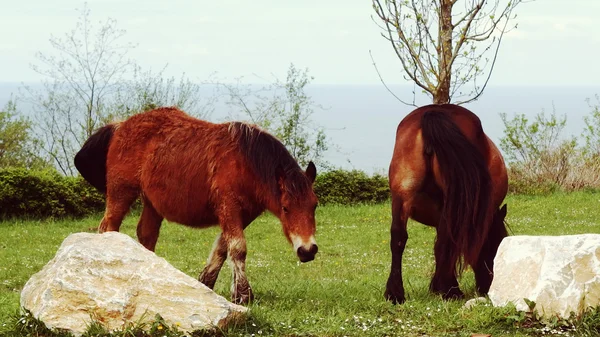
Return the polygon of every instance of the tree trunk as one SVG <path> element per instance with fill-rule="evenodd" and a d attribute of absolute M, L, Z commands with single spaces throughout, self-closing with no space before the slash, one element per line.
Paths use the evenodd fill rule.
<path fill-rule="evenodd" d="M 443 104 L 451 102 L 450 101 L 451 69 L 452 51 L 452 33 L 453 29 L 452 22 L 452 0 L 440 0 L 439 23 L 439 38 L 438 57 L 439 77 L 438 85 L 433 96 L 433 102 L 436 104 Z"/>

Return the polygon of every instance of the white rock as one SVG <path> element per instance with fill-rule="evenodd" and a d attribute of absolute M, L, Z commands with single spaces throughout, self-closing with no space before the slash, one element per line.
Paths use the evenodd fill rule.
<path fill-rule="evenodd" d="M 66 238 L 53 259 L 27 282 L 21 294 L 21 306 L 31 311 L 34 316 L 42 321 L 50 328 L 68 329 L 78 336 L 85 331 L 92 318 L 102 323 L 108 330 L 121 329 L 126 325 L 138 322 L 152 322 L 159 313 L 169 325 L 178 325 L 180 330 L 187 332 L 205 328 L 220 327 L 240 317 L 247 309 L 229 302 L 195 279 L 181 272 L 127 235 L 115 232 L 100 234 L 76 233 Z"/>
<path fill-rule="evenodd" d="M 503 306 L 512 301 L 518 310 L 528 311 L 529 307 L 523 299 L 527 299 L 536 303 L 534 310 L 543 318 L 557 316 L 569 319 L 571 312 L 579 314 L 587 308 L 600 306 L 600 234 L 584 234 L 582 235 L 556 236 L 513 236 L 505 238 L 500 245 L 494 261 L 494 278 L 489 291 L 489 296 L 494 306 Z"/>
<path fill-rule="evenodd" d="M 484 297 L 477 297 L 469 300 L 463 305 L 463 308 L 467 309 L 471 309 L 471 308 L 476 306 L 482 304 L 488 303 L 488 298 Z"/>

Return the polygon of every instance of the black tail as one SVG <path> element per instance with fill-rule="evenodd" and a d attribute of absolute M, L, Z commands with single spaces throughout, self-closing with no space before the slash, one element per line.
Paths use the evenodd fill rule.
<path fill-rule="evenodd" d="M 114 126 L 109 124 L 97 130 L 84 144 L 81 149 L 76 155 L 74 159 L 75 166 L 82 176 L 86 180 L 93 186 L 101 192 L 106 194 L 106 162 L 109 145 L 114 132 Z"/>
<path fill-rule="evenodd" d="M 456 261 L 460 261 L 460 254 L 468 264 L 476 263 L 491 226 L 492 226 L 491 197 L 492 186 L 490 174 L 485 159 L 479 149 L 466 138 L 456 124 L 446 115 L 440 112 L 429 111 L 423 114 L 421 122 L 422 135 L 426 151 L 433 151 L 437 159 L 442 180 L 445 186 L 442 187 L 444 199 L 441 221 L 437 229 L 443 234 L 448 235 L 457 248 L 452 254 L 458 254 Z M 479 131 L 483 132 L 479 124 Z"/>

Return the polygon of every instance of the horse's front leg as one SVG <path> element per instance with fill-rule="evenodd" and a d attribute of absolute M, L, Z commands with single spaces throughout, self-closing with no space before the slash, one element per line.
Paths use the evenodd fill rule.
<path fill-rule="evenodd" d="M 408 212 L 406 212 L 402 201 L 398 197 L 392 199 L 392 215 L 391 236 L 390 245 L 392 257 L 391 268 L 390 275 L 389 275 L 384 296 L 388 300 L 395 304 L 400 304 L 405 302 L 405 296 L 402 275 L 402 257 L 408 237 L 407 228 Z"/>
<path fill-rule="evenodd" d="M 244 229 L 249 222 L 245 219 L 241 210 L 235 208 L 236 201 L 222 202 L 223 208 L 219 210 L 218 218 L 222 231 L 222 237 L 227 248 L 227 252 L 232 266 L 232 275 L 233 277 L 231 289 L 231 294 L 232 302 L 241 304 L 245 304 L 253 299 L 252 291 L 246 276 L 245 267 L 246 256 L 247 254 L 246 241 L 244 235 Z"/>
<path fill-rule="evenodd" d="M 245 262 L 247 253 L 246 242 L 243 232 L 240 227 L 240 230 L 233 230 L 232 233 L 224 233 L 225 239 L 227 243 L 228 254 L 232 265 L 232 273 L 233 277 L 231 289 L 231 294 L 232 302 L 240 304 L 245 304 L 252 300 L 253 296 L 251 288 L 246 276 L 245 267 Z"/>
<path fill-rule="evenodd" d="M 210 254 L 208 259 L 207 264 L 200 275 L 197 279 L 211 289 L 213 289 L 223 264 L 226 259 L 227 255 L 227 244 L 221 232 L 217 237 L 214 243 L 213 248 Z"/>

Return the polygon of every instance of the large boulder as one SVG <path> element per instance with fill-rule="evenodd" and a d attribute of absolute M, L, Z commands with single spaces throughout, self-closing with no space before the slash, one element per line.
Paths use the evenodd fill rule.
<path fill-rule="evenodd" d="M 494 278 L 488 295 L 494 306 L 503 306 L 512 301 L 518 310 L 528 311 L 529 307 L 524 299 L 535 302 L 534 309 L 540 317 L 545 318 L 556 316 L 563 318 L 569 318 L 572 312 L 578 314 L 590 307 L 600 306 L 600 234 L 585 234 L 581 235 L 557 236 L 513 236 L 505 238 L 499 247 L 494 263 Z"/>
<path fill-rule="evenodd" d="M 116 232 L 108 232 L 103 234 L 76 233 L 66 238 L 53 259 L 27 282 L 21 294 L 21 305 L 50 328 L 67 329 L 78 335 L 85 331 L 92 318 L 110 330 L 119 329 L 129 324 L 153 321 L 158 313 L 167 324 L 177 326 L 181 331 L 190 332 L 195 330 L 222 327 L 233 319 L 241 318 L 247 309 L 229 302 L 195 279 L 181 272 L 127 235 Z"/>

